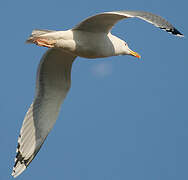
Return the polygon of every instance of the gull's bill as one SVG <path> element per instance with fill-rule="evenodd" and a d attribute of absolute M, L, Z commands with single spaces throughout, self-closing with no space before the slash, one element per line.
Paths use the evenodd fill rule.
<path fill-rule="evenodd" d="M 133 57 L 141 58 L 141 57 L 138 53 L 131 50 L 130 51 L 130 55 L 135 56 Z"/>

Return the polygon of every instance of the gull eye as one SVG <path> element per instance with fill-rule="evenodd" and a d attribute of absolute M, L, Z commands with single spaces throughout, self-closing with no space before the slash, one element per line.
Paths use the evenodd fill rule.
<path fill-rule="evenodd" d="M 127 43 L 125 43 L 125 46 L 127 46 Z"/>

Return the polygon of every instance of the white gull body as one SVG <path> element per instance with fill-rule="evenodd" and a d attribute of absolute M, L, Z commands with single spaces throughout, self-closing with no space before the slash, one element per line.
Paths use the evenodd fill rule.
<path fill-rule="evenodd" d="M 95 15 L 86 19 L 70 30 L 64 31 L 34 30 L 27 41 L 29 43 L 34 43 L 38 45 L 50 48 L 43 56 L 41 60 L 38 68 L 36 84 L 36 92 L 34 100 L 25 116 L 18 139 L 17 154 L 15 160 L 15 164 L 13 168 L 12 176 L 16 177 L 22 173 L 31 162 L 36 155 L 54 124 L 55 123 L 60 110 L 61 105 L 69 90 L 71 82 L 71 70 L 72 64 L 76 57 L 79 56 L 87 58 L 96 58 L 123 55 L 131 55 L 140 58 L 139 54 L 129 49 L 129 48 L 126 42 L 111 34 L 110 31 L 117 22 L 123 19 L 135 17 L 142 19 L 160 28 L 177 36 L 184 36 L 177 30 L 171 24 L 161 17 L 148 12 L 134 11 L 116 11 L 114 12 L 107 12 Z"/>

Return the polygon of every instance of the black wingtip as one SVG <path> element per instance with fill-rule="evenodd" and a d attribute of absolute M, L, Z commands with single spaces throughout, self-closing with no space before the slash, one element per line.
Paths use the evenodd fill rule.
<path fill-rule="evenodd" d="M 171 33 L 172 33 L 172 34 L 180 37 L 184 37 L 185 36 L 181 33 L 175 28 L 171 29 L 166 31 Z"/>
<path fill-rule="evenodd" d="M 175 28 L 168 29 L 164 28 L 159 28 L 166 31 L 176 36 L 183 37 L 185 36 L 179 31 Z"/>

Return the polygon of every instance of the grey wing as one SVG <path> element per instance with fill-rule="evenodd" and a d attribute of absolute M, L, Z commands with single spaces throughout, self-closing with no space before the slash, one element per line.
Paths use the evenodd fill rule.
<path fill-rule="evenodd" d="M 76 27 L 72 29 L 79 30 L 91 32 L 99 32 L 108 33 L 117 22 L 123 19 L 135 17 L 142 19 L 168 32 L 178 36 L 183 36 L 183 34 L 181 33 L 175 28 L 170 23 L 160 16 L 148 12 L 138 11 L 115 11 L 113 12 L 106 12 L 92 16 L 86 19 L 76 26 Z"/>
<path fill-rule="evenodd" d="M 21 129 L 20 134 L 18 139 L 17 154 L 15 160 L 15 164 L 13 168 L 12 176 L 16 177 L 23 172 L 33 159 L 37 153 L 40 149 L 45 139 L 55 123 L 62 103 L 70 87 L 71 75 L 71 69 L 73 61 L 76 57 L 65 52 L 59 49 L 54 48 L 47 51 L 42 58 L 38 68 L 36 87 L 36 94 L 34 100 L 25 116 Z"/>

